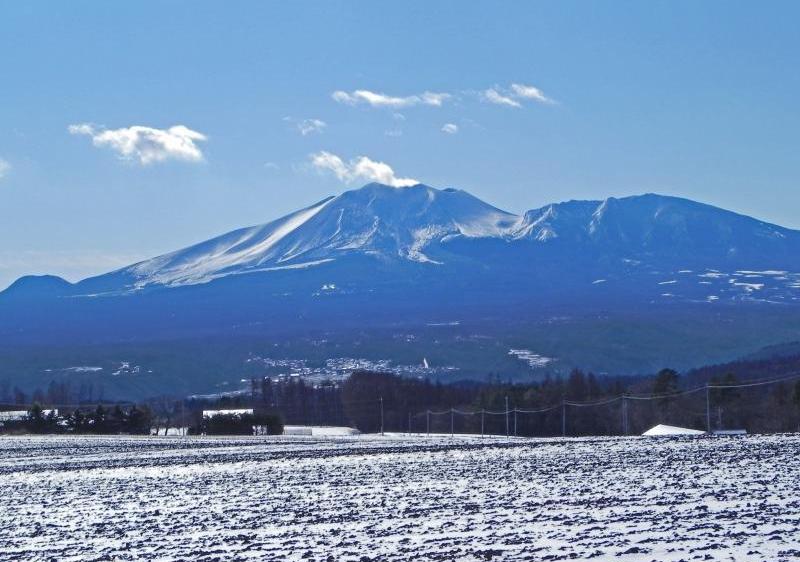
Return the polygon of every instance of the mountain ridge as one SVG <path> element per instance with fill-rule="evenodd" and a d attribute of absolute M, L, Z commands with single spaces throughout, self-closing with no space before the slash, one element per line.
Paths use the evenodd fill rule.
<path fill-rule="evenodd" d="M 552 245 L 569 253 L 603 253 L 614 259 L 637 259 L 650 254 L 679 261 L 691 253 L 709 262 L 740 261 L 764 262 L 765 255 L 776 254 L 781 260 L 790 259 L 796 245 L 800 249 L 800 232 L 689 199 L 652 193 L 599 200 L 572 200 L 549 204 L 518 215 L 500 209 L 460 189 L 438 189 L 422 184 L 399 188 L 373 183 L 323 200 L 267 223 L 237 229 L 183 248 L 72 284 L 50 287 L 55 292 L 86 291 L 90 294 L 198 284 L 233 275 L 310 268 L 358 254 L 380 259 L 444 265 L 443 256 L 456 240 L 492 239 L 508 243 L 534 242 L 542 247 Z M 18 284 L 28 285 L 22 278 L 0 294 L 19 292 Z"/>

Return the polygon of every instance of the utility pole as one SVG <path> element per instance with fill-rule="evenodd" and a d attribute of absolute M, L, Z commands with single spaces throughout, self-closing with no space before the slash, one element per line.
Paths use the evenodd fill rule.
<path fill-rule="evenodd" d="M 409 411 L 408 416 L 408 431 L 409 437 L 411 434 L 411 429 L 412 415 Z"/>
<path fill-rule="evenodd" d="M 622 400 L 622 429 L 623 435 L 628 435 L 628 419 L 627 404 L 626 397 L 623 393 Z"/>
<path fill-rule="evenodd" d="M 710 404 L 710 388 L 707 382 L 706 387 L 706 409 L 707 427 L 707 431 L 710 435 L 711 431 L 711 427 Z"/>
<path fill-rule="evenodd" d="M 384 409 L 383 398 L 381 395 L 380 400 L 380 430 L 382 437 L 384 434 Z"/>
<path fill-rule="evenodd" d="M 483 439 L 484 435 L 484 415 L 485 413 L 483 409 L 481 411 L 481 436 Z"/>
<path fill-rule="evenodd" d="M 518 434 L 517 431 L 517 410 L 515 407 L 514 412 L 514 435 L 516 438 Z"/>
<path fill-rule="evenodd" d="M 562 437 L 566 437 L 566 403 L 564 399 L 562 399 Z"/>
<path fill-rule="evenodd" d="M 429 408 L 426 412 L 426 433 L 429 438 L 430 435 L 430 412 Z"/>
<path fill-rule="evenodd" d="M 453 408 L 450 409 L 451 419 L 451 438 L 454 437 L 454 412 Z"/>
<path fill-rule="evenodd" d="M 508 400 L 508 396 L 505 397 L 505 403 L 506 433 L 507 439 L 509 436 L 509 411 Z"/>

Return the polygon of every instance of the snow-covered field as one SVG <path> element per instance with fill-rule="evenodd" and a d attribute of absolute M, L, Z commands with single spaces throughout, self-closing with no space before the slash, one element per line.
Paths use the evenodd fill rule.
<path fill-rule="evenodd" d="M 762 560 L 774 562 L 800 559 L 800 435 L 731 438 L 524 440 L 406 437 L 396 436 L 334 439 L 68 437 L 0 438 L 0 561 L 45 560 L 329 560 L 333 561 L 406 560 Z"/>

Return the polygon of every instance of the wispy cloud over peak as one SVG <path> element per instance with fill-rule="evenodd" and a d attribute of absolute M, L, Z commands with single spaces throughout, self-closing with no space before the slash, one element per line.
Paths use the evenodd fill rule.
<path fill-rule="evenodd" d="M 301 135 L 305 136 L 316 133 L 321 133 L 327 127 L 327 123 L 325 121 L 318 119 L 303 119 L 297 123 L 297 128 Z"/>
<path fill-rule="evenodd" d="M 138 161 L 142 166 L 172 159 L 191 162 L 200 162 L 204 160 L 202 152 L 196 143 L 207 140 L 207 136 L 182 125 L 176 125 L 166 129 L 160 129 L 138 125 L 116 129 L 109 129 L 86 123 L 69 125 L 68 130 L 73 135 L 85 135 L 91 137 L 94 146 L 108 148 L 114 151 L 125 160 Z"/>
<path fill-rule="evenodd" d="M 451 93 L 425 91 L 421 93 L 407 96 L 396 96 L 364 89 L 359 89 L 351 91 L 337 90 L 331 94 L 332 99 L 339 103 L 352 106 L 361 105 L 376 108 L 386 108 L 396 111 L 415 106 L 441 107 L 451 100 L 460 100 L 477 96 L 481 101 L 492 104 L 516 108 L 523 107 L 522 101 L 530 100 L 546 104 L 554 104 L 558 102 L 547 96 L 538 87 L 519 83 L 513 83 L 507 87 L 495 86 L 479 91 L 467 90 Z"/>
<path fill-rule="evenodd" d="M 0 180 L 1 180 L 10 172 L 11 168 L 11 167 L 10 163 L 6 160 L 2 158 L 0 158 Z"/>
<path fill-rule="evenodd" d="M 481 92 L 481 98 L 486 102 L 498 105 L 503 105 L 511 107 L 520 108 L 521 104 L 511 97 L 501 94 L 496 88 L 491 88 Z"/>
<path fill-rule="evenodd" d="M 337 102 L 349 105 L 368 105 L 372 107 L 397 109 L 420 105 L 424 105 L 436 107 L 440 107 L 448 100 L 452 97 L 451 94 L 426 91 L 420 94 L 401 97 L 388 95 L 383 93 L 379 93 L 364 89 L 361 89 L 350 92 L 340 90 L 333 92 L 332 97 Z"/>
<path fill-rule="evenodd" d="M 521 108 L 522 104 L 519 100 L 530 100 L 546 104 L 554 104 L 558 102 L 548 97 L 538 87 L 516 83 L 513 83 L 508 89 L 496 86 L 485 90 L 480 93 L 481 101 L 494 104 L 517 108 Z"/>
<path fill-rule="evenodd" d="M 531 99 L 543 103 L 551 104 L 556 102 L 545 95 L 539 88 L 532 86 L 515 83 L 511 85 L 511 89 L 515 96 L 520 98 Z"/>
<path fill-rule="evenodd" d="M 311 155 L 311 165 L 319 171 L 325 171 L 333 173 L 339 180 L 345 183 L 351 183 L 358 180 L 367 181 L 372 181 L 396 187 L 404 187 L 419 184 L 417 179 L 397 177 L 393 169 L 386 163 L 373 160 L 365 156 L 360 156 L 347 162 L 338 156 L 326 151 L 322 151 Z"/>
<path fill-rule="evenodd" d="M 439 107 L 443 105 L 444 102 L 452 98 L 451 94 L 446 93 L 442 93 L 430 92 L 427 91 L 420 95 L 423 104 L 428 105 Z"/>

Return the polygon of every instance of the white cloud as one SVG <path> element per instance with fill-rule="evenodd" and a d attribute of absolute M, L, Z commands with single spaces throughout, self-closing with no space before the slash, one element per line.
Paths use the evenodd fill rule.
<path fill-rule="evenodd" d="M 438 93 L 425 91 L 420 97 L 423 104 L 439 107 L 443 105 L 443 103 L 451 98 L 451 95 L 446 93 Z"/>
<path fill-rule="evenodd" d="M 525 85 L 515 83 L 511 85 L 511 89 L 514 95 L 519 98 L 531 99 L 537 101 L 550 104 L 555 103 L 555 101 L 549 98 L 539 89 L 533 86 Z"/>
<path fill-rule="evenodd" d="M 324 151 L 322 151 L 311 155 L 312 165 L 319 170 L 327 170 L 333 172 L 341 181 L 350 181 L 350 170 L 341 158 L 331 153 Z"/>
<path fill-rule="evenodd" d="M 337 102 L 349 105 L 353 105 L 366 104 L 372 107 L 387 108 L 392 108 L 396 109 L 420 105 L 440 107 L 448 100 L 452 97 L 450 94 L 425 91 L 421 94 L 402 97 L 386 95 L 386 94 L 373 92 L 369 90 L 356 90 L 351 92 L 339 91 L 333 92 L 332 97 Z"/>
<path fill-rule="evenodd" d="M 447 134 L 455 134 L 459 132 L 459 126 L 453 123 L 447 123 L 442 126 L 441 131 Z"/>
<path fill-rule="evenodd" d="M 171 159 L 193 162 L 203 162 L 203 154 L 195 142 L 208 140 L 205 135 L 182 125 L 177 125 L 164 130 L 143 126 L 134 126 L 117 129 L 107 129 L 90 124 L 84 123 L 69 126 L 68 130 L 72 134 L 90 136 L 94 145 L 98 147 L 106 147 L 118 153 L 125 160 L 138 160 L 142 165 L 146 165 Z"/>
<path fill-rule="evenodd" d="M 520 103 L 511 97 L 501 94 L 496 88 L 491 88 L 482 92 L 481 96 L 484 101 L 494 104 L 503 105 L 518 108 L 522 107 Z"/>
<path fill-rule="evenodd" d="M 11 166 L 9 162 L 2 158 L 0 158 L 0 179 L 3 179 L 8 173 L 11 169 Z"/>
<path fill-rule="evenodd" d="M 320 133 L 327 127 L 327 123 L 319 119 L 305 119 L 297 122 L 297 128 L 300 133 L 304 136 L 314 133 Z"/>
<path fill-rule="evenodd" d="M 264 164 L 264 168 L 272 170 L 279 170 L 280 166 L 276 163 L 271 161 L 269 161 Z"/>
<path fill-rule="evenodd" d="M 408 178 L 398 178 L 392 168 L 386 163 L 372 160 L 365 156 L 360 156 L 347 162 L 343 161 L 339 156 L 325 151 L 311 155 L 311 165 L 318 170 L 331 172 L 341 181 L 349 183 L 359 180 L 372 181 L 395 187 L 405 187 L 418 184 L 419 180 Z"/>
<path fill-rule="evenodd" d="M 92 124 L 84 123 L 82 124 L 74 124 L 69 126 L 68 130 L 70 134 L 94 135 L 95 128 Z"/>

